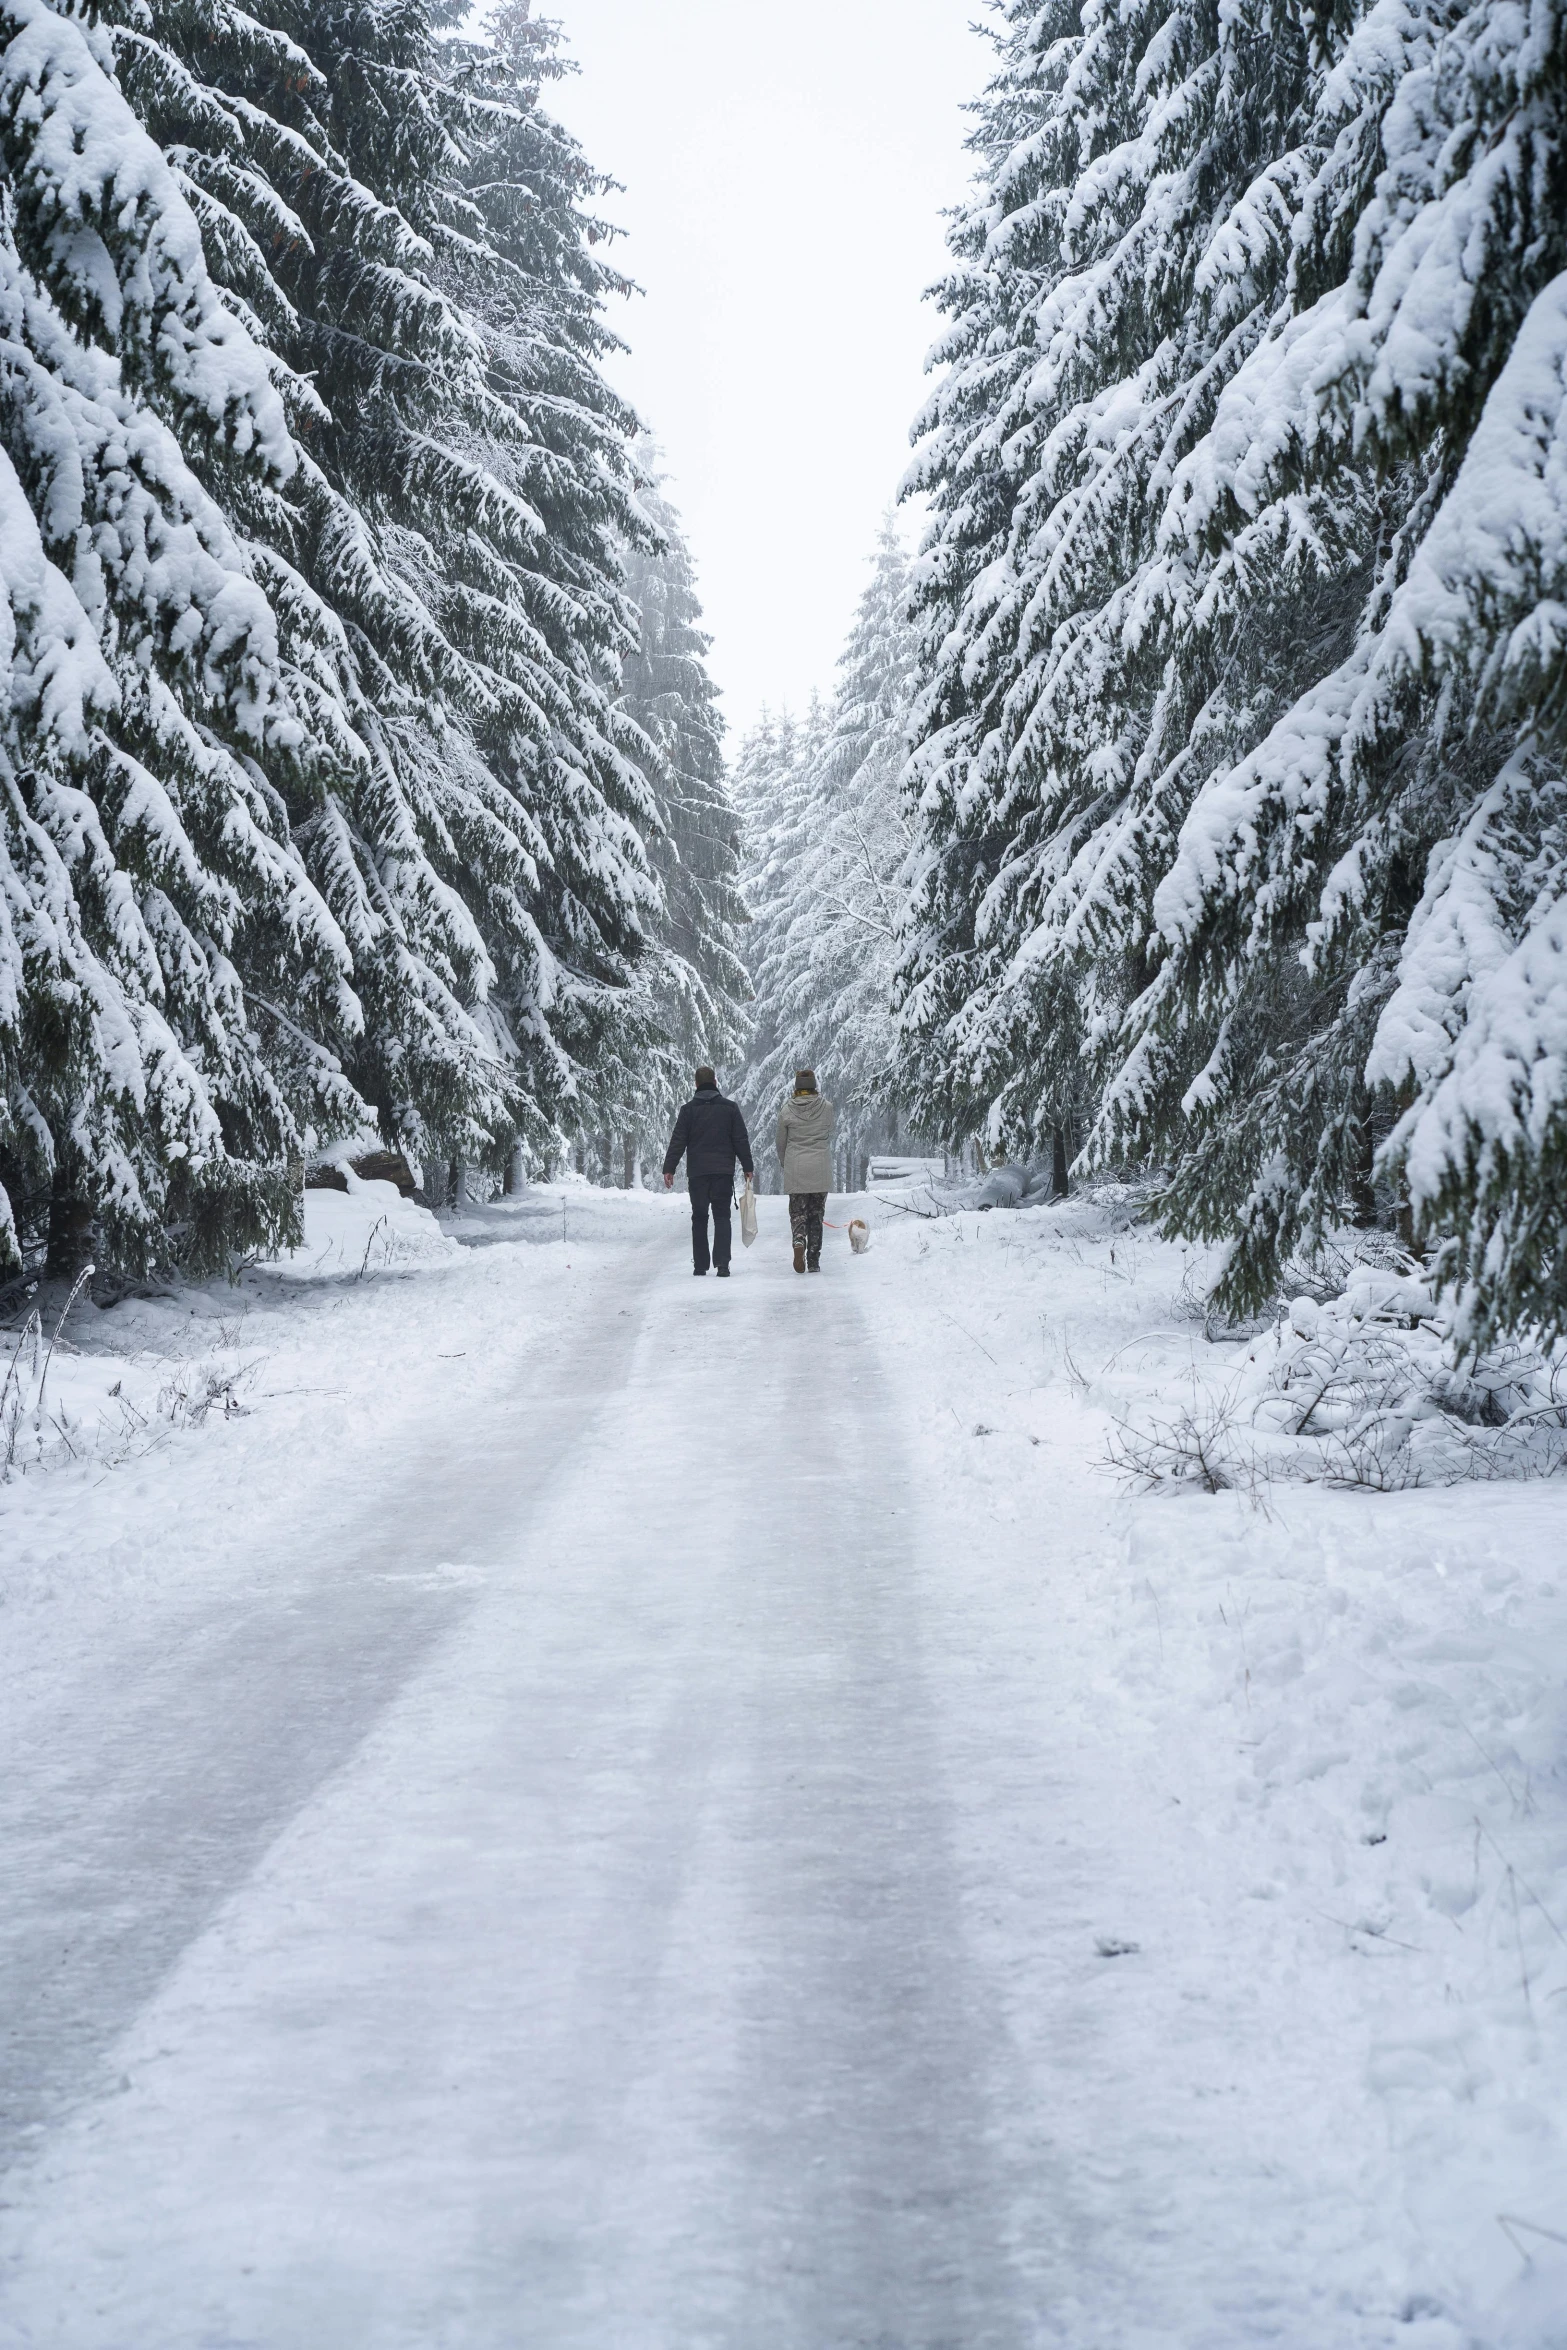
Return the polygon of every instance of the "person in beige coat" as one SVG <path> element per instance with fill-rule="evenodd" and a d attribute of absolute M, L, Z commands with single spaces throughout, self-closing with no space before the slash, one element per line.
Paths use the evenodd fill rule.
<path fill-rule="evenodd" d="M 820 1095 L 814 1071 L 806 1068 L 796 1070 L 793 1094 L 779 1113 L 775 1140 L 789 1207 L 795 1273 L 819 1273 L 825 1207 L 832 1176 L 831 1137 L 835 1119 L 834 1106 Z"/>

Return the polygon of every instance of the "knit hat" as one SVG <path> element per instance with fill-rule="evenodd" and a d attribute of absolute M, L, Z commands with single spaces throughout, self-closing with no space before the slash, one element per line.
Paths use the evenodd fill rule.
<path fill-rule="evenodd" d="M 795 1071 L 794 1089 L 796 1093 L 804 1093 L 815 1094 L 818 1090 L 817 1081 L 814 1071 L 809 1068 L 800 1068 Z"/>
<path fill-rule="evenodd" d="M 704 1066 L 695 1069 L 694 1084 L 696 1089 L 712 1088 L 716 1090 L 717 1084 L 716 1074 L 712 1068 Z"/>

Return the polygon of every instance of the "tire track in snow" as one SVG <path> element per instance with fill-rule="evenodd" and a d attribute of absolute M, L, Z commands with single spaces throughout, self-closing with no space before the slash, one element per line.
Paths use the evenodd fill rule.
<path fill-rule="evenodd" d="M 936 1739 L 900 1435 L 846 1276 L 804 1282 L 759 1250 L 725 1286 L 667 1269 L 638 1320 L 606 1311 L 557 1366 L 561 1462 L 549 1489 L 520 1510 L 490 1484 L 492 1572 L 348 1761 L 296 1817 L 119 2047 L 131 2087 L 58 2135 L 9 2229 L 10 2306 L 57 2350 L 131 2344 L 353 2342 L 358 2350 L 511 2350 L 1016 2350 L 1040 2337 L 1006 2247 L 1008 2221 L 990 2157 L 997 2029 L 965 1944 Z"/>
<path fill-rule="evenodd" d="M 280 1829 L 350 1757 L 380 1713 L 476 1602 L 478 1585 L 441 1564 L 483 1555 L 498 1515 L 523 1515 L 567 1462 L 587 1399 L 624 1374 L 635 1328 L 610 1311 L 526 1351 L 515 1390 L 492 1396 L 486 1409 L 425 1426 L 417 1459 L 374 1463 L 361 1481 L 362 1526 L 346 1545 L 334 1534 L 314 1556 L 293 1533 L 282 1550 L 266 1528 L 266 1495 L 235 1494 L 234 1508 L 256 1512 L 257 1559 L 246 1589 L 196 1603 L 178 1592 L 147 1626 L 66 1686 L 0 1775 L 0 2171 L 76 2100 L 102 2090 L 105 2053 L 226 1898 L 243 1883 Z M 656 1237 L 632 1261 L 644 1283 L 659 1261 Z M 528 1256 L 517 1251 L 512 1271 L 525 1276 Z"/>

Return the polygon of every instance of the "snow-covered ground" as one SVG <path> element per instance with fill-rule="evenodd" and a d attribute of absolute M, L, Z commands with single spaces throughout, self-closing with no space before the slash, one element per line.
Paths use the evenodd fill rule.
<path fill-rule="evenodd" d="M 839 2350 L 839 2346 L 1538 2350 L 1567 2341 L 1567 1487 L 1554 1479 L 1373 1492 L 1276 1483 L 1218 1493 L 1129 1491 L 1108 1466 L 1118 1424 L 1224 1382 L 1192 1308 L 1192 1265 L 1107 1200 L 928 1221 L 876 1199 L 863 1259 L 834 1230 L 821 1280 L 793 1276 L 777 1199 L 729 1285 L 689 1278 L 683 1201 L 564 1186 L 447 1227 L 358 1194 L 313 1194 L 308 1249 L 227 1289 L 74 1316 L 0 1506 L 3 2226 L 0 2343 L 77 2350 L 453 2345 L 473 2350 Z"/>

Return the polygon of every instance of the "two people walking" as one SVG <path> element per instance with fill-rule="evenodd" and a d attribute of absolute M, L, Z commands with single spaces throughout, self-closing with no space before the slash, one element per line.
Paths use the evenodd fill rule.
<path fill-rule="evenodd" d="M 692 1220 L 693 1273 L 704 1277 L 711 1263 L 720 1279 L 729 1277 L 732 1249 L 731 1205 L 736 1161 L 750 1184 L 755 1175 L 749 1136 L 739 1106 L 720 1094 L 713 1069 L 697 1069 L 693 1096 L 679 1112 L 663 1166 L 664 1184 L 670 1189 L 682 1157 L 686 1157 Z M 831 1138 L 835 1117 L 834 1106 L 820 1095 L 813 1070 L 796 1070 L 794 1091 L 778 1115 L 775 1140 L 789 1206 L 795 1273 L 819 1272 L 825 1204 L 831 1181 Z"/>

